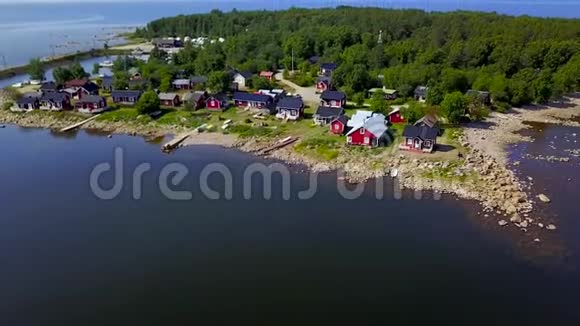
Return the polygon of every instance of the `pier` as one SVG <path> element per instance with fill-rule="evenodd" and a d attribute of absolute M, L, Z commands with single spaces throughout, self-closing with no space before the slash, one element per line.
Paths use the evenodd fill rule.
<path fill-rule="evenodd" d="M 87 123 L 96 119 L 100 114 L 97 114 L 87 119 L 77 123 L 61 129 L 60 132 L 66 132 L 77 128 Z"/>
<path fill-rule="evenodd" d="M 169 152 L 179 147 L 181 143 L 191 136 L 192 134 L 200 132 L 196 129 L 195 131 L 186 133 L 187 134 L 182 134 L 177 136 L 173 139 L 167 143 L 163 145 L 162 150 L 165 152 Z"/>

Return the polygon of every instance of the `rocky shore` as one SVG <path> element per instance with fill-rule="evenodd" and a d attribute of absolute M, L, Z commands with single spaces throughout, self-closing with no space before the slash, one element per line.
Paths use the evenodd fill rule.
<path fill-rule="evenodd" d="M 571 117 L 580 116 L 580 103 L 575 99 L 574 105 L 565 109 L 552 107 L 516 109 L 506 114 L 494 113 L 484 122 L 470 124 L 466 125 L 458 139 L 464 151 L 461 157 L 450 160 L 437 160 L 428 155 L 414 156 L 404 152 L 395 151 L 384 156 L 378 157 L 351 154 L 341 155 L 333 161 L 322 162 L 298 153 L 289 147 L 272 152 L 269 156 L 292 164 L 304 165 L 314 171 L 343 170 L 348 181 L 353 183 L 362 182 L 374 178 L 396 175 L 400 184 L 404 188 L 454 194 L 461 198 L 476 200 L 481 203 L 482 209 L 480 213 L 486 217 L 495 216 L 500 227 L 512 224 L 526 232 L 531 228 L 555 230 L 556 226 L 543 221 L 532 214 L 535 202 L 530 196 L 531 182 L 518 179 L 511 167 L 519 163 L 507 161 L 507 145 L 512 143 L 532 140 L 514 133 L 528 126 L 523 121 L 531 121 L 579 126 L 579 122 L 571 121 Z M 68 113 L 64 114 L 58 113 L 48 114 L 41 112 L 20 114 L 0 109 L 0 123 L 15 124 L 20 126 L 59 129 L 83 120 L 86 116 Z M 95 120 L 82 127 L 89 129 L 98 129 L 112 134 L 117 133 L 143 136 L 150 138 L 181 133 L 188 130 L 181 127 L 160 125 L 155 123 L 150 124 L 119 122 L 106 122 Z M 194 137 L 190 137 L 183 145 L 213 144 L 252 153 L 271 144 L 273 140 L 255 139 L 240 139 L 232 135 L 217 133 L 202 133 Z"/>

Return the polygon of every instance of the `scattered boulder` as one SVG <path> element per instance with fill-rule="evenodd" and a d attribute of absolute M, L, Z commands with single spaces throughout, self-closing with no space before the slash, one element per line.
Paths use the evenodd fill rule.
<path fill-rule="evenodd" d="M 525 228 L 527 228 L 529 225 L 530 224 L 526 221 L 524 221 L 520 223 L 520 227 Z"/>
<path fill-rule="evenodd" d="M 522 221 L 521 217 L 517 214 L 515 214 L 510 218 L 510 222 L 515 223 L 521 223 Z"/>
<path fill-rule="evenodd" d="M 549 224 L 546 228 L 546 229 L 551 230 L 555 230 L 558 228 L 553 224 Z"/>
<path fill-rule="evenodd" d="M 545 203 L 550 203 L 551 201 L 549 197 L 548 197 L 544 194 L 540 194 L 539 196 L 538 194 L 538 198 L 541 199 L 539 200 Z"/>
<path fill-rule="evenodd" d="M 540 228 L 544 228 L 544 224 L 540 223 L 538 223 L 538 227 Z"/>
<path fill-rule="evenodd" d="M 539 238 L 535 238 L 534 241 L 534 242 L 538 242 L 537 243 L 541 241 Z"/>
<path fill-rule="evenodd" d="M 505 226 L 509 223 L 508 222 L 504 220 L 500 220 L 499 222 L 498 220 L 498 225 L 501 226 Z"/>

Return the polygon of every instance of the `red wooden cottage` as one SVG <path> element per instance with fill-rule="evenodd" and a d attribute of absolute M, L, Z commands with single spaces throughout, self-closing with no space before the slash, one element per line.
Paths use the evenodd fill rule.
<path fill-rule="evenodd" d="M 331 77 L 327 76 L 321 76 L 317 78 L 316 85 L 316 93 L 323 93 L 323 92 L 328 90 L 332 90 L 332 81 Z"/>
<path fill-rule="evenodd" d="M 274 102 L 271 96 L 260 94 L 254 94 L 243 92 L 235 92 L 233 98 L 235 105 L 239 107 L 243 107 L 264 108 L 269 106 Z"/>
<path fill-rule="evenodd" d="M 177 79 L 172 81 L 172 85 L 173 89 L 178 90 L 189 90 L 193 88 L 193 87 L 192 83 L 190 79 Z"/>
<path fill-rule="evenodd" d="M 190 92 L 183 95 L 182 100 L 183 102 L 188 104 L 195 110 L 203 108 L 205 106 L 205 102 L 207 94 L 205 91 L 198 91 L 194 92 Z"/>
<path fill-rule="evenodd" d="M 347 127 L 348 117 L 344 115 L 342 115 L 330 122 L 330 132 L 334 134 L 341 135 L 345 133 Z"/>
<path fill-rule="evenodd" d="M 355 145 L 373 147 L 378 147 L 388 143 L 388 136 L 385 118 L 381 115 L 374 115 L 362 123 L 352 128 L 347 134 L 347 145 Z"/>
<path fill-rule="evenodd" d="M 180 105 L 180 99 L 177 93 L 159 93 L 158 95 L 160 102 L 162 106 L 172 107 L 176 107 Z"/>
<path fill-rule="evenodd" d="M 346 106 L 347 98 L 346 94 L 342 92 L 338 91 L 333 91 L 327 90 L 322 93 L 320 97 L 321 100 L 320 105 L 323 106 L 337 108 L 343 108 Z"/>
<path fill-rule="evenodd" d="M 394 106 L 393 105 L 392 110 L 387 116 L 388 121 L 393 124 L 400 123 L 405 123 L 405 121 L 406 121 L 401 113 L 401 107 L 399 106 Z"/>
<path fill-rule="evenodd" d="M 93 95 L 88 95 L 83 97 L 83 98 L 76 102 L 75 107 L 79 112 L 84 113 L 98 113 L 102 112 L 106 110 L 106 101 L 104 97 Z"/>
<path fill-rule="evenodd" d="M 222 111 L 228 108 L 229 106 L 229 101 L 228 97 L 224 94 L 217 94 L 213 95 L 210 95 L 205 101 L 205 105 L 208 110 L 217 111 Z"/>
<path fill-rule="evenodd" d="M 270 71 L 264 71 L 260 72 L 259 76 L 262 78 L 268 79 L 269 81 L 273 81 L 274 77 L 274 72 Z"/>
<path fill-rule="evenodd" d="M 85 78 L 86 79 L 77 79 L 69 81 L 64 84 L 66 88 L 62 91 L 66 93 L 71 97 L 75 99 L 80 99 L 85 96 L 90 95 L 98 95 L 99 87 L 98 85 L 92 82 Z"/>

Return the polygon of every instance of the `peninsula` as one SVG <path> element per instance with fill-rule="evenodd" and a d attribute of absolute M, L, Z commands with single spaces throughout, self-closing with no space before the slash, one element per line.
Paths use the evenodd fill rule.
<path fill-rule="evenodd" d="M 417 10 L 394 10 L 340 7 L 331 9 L 242 12 L 219 12 L 160 19 L 135 32 L 135 37 L 147 39 L 152 48 L 143 54 L 118 57 L 112 65 L 113 75 L 91 80 L 86 72 L 64 68 L 55 70 L 54 82 L 41 84 L 34 93 L 5 90 L 1 99 L 0 122 L 60 129 L 88 118 L 92 114 L 103 113 L 82 127 L 148 136 L 193 134 L 181 144 L 214 144 L 254 152 L 275 147 L 268 155 L 287 161 L 306 165 L 315 170 L 344 169 L 349 179 L 355 182 L 388 175 L 396 176 L 405 187 L 441 191 L 480 201 L 486 213 L 497 215 L 499 225 L 513 225 L 521 229 L 542 228 L 551 224 L 531 215 L 535 202 L 526 181 L 516 178 L 504 153 L 507 144 L 524 139 L 512 133 L 524 127 L 523 121 L 537 121 L 580 126 L 574 116 L 580 115 L 580 102 L 567 96 L 580 89 L 580 20 L 530 18 L 471 12 L 430 13 Z M 283 147 L 275 145 L 286 139 L 296 140 Z"/>

